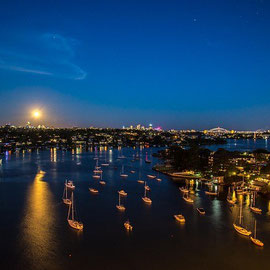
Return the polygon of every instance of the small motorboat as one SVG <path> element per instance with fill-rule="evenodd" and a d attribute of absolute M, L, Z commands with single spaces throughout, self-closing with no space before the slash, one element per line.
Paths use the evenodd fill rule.
<path fill-rule="evenodd" d="M 122 196 L 127 196 L 127 194 L 124 190 L 121 190 L 117 192 Z"/>
<path fill-rule="evenodd" d="M 174 215 L 174 218 L 181 223 L 185 223 L 185 217 L 183 215 L 179 214 L 178 215 Z"/>
<path fill-rule="evenodd" d="M 148 178 L 153 179 L 157 177 L 154 175 L 147 175 Z"/>
<path fill-rule="evenodd" d="M 197 208 L 197 210 L 200 214 L 204 215 L 205 214 L 205 210 L 202 208 Z"/>
<path fill-rule="evenodd" d="M 143 197 L 142 198 L 142 199 L 145 203 L 150 204 L 152 204 L 152 200 L 149 198 L 145 196 Z"/>
<path fill-rule="evenodd" d="M 89 188 L 89 190 L 90 192 L 96 194 L 100 192 L 98 190 L 93 188 Z"/>
<path fill-rule="evenodd" d="M 75 184 L 74 186 L 73 181 L 69 180 L 70 181 L 66 181 L 65 186 L 70 189 L 74 190 L 75 188 Z"/>
<path fill-rule="evenodd" d="M 102 170 L 98 169 L 93 170 L 94 173 L 102 173 Z"/>
<path fill-rule="evenodd" d="M 217 192 L 207 191 L 205 191 L 205 194 L 208 195 L 212 196 L 216 196 L 219 194 Z"/>

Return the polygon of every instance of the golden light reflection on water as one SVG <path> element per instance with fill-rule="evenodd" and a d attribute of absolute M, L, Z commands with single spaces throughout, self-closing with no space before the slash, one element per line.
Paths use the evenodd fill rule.
<path fill-rule="evenodd" d="M 52 148 L 50 149 L 51 153 L 51 162 L 55 162 L 53 163 L 57 162 L 57 149 L 56 148 Z"/>
<path fill-rule="evenodd" d="M 58 244 L 57 246 L 55 231 L 56 223 L 56 217 L 53 205 L 53 198 L 49 188 L 48 183 L 43 181 L 45 175 L 45 171 L 39 171 L 36 175 L 33 183 L 30 187 L 27 196 L 25 212 L 22 224 L 22 243 L 24 247 L 24 256 L 26 256 L 33 269 L 38 269 L 39 263 L 46 264 L 49 269 L 55 269 L 53 260 L 55 259 Z"/>

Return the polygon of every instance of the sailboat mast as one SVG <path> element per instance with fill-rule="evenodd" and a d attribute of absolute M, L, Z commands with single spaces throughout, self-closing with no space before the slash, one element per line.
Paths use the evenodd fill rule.
<path fill-rule="evenodd" d="M 119 195 L 119 207 L 120 205 L 120 193 Z"/>
<path fill-rule="evenodd" d="M 254 235 L 255 240 L 256 238 L 256 218 L 255 220 L 255 224 Z"/>
<path fill-rule="evenodd" d="M 72 193 L 72 220 L 74 220 L 74 204 L 73 195 L 73 191 Z"/>
<path fill-rule="evenodd" d="M 67 181 L 65 181 L 64 189 L 63 194 L 63 198 L 66 198 L 66 185 Z"/>
<path fill-rule="evenodd" d="M 68 214 L 67 219 L 68 220 L 69 220 L 71 208 L 71 204 L 69 204 Z"/>
<path fill-rule="evenodd" d="M 242 223 L 242 201 L 241 199 L 240 209 L 239 222 L 240 226 Z"/>
<path fill-rule="evenodd" d="M 144 193 L 144 197 L 146 197 L 146 180 L 145 183 L 144 190 L 145 188 Z"/>

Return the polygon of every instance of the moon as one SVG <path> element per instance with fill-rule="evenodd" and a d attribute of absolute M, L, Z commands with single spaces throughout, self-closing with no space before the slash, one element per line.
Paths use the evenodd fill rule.
<path fill-rule="evenodd" d="M 33 117 L 36 118 L 40 118 L 41 114 L 39 111 L 35 110 L 34 112 L 33 110 Z"/>

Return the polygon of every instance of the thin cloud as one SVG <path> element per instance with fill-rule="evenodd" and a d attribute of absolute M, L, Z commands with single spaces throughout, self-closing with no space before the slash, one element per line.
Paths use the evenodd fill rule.
<path fill-rule="evenodd" d="M 79 44 L 76 40 L 64 37 L 58 34 L 46 33 L 38 36 L 32 35 L 25 43 L 21 43 L 20 49 L 7 50 L 0 47 L 0 68 L 7 70 L 28 73 L 58 77 L 77 80 L 81 80 L 85 78 L 87 74 L 83 69 L 74 63 L 75 53 L 75 47 Z"/>

